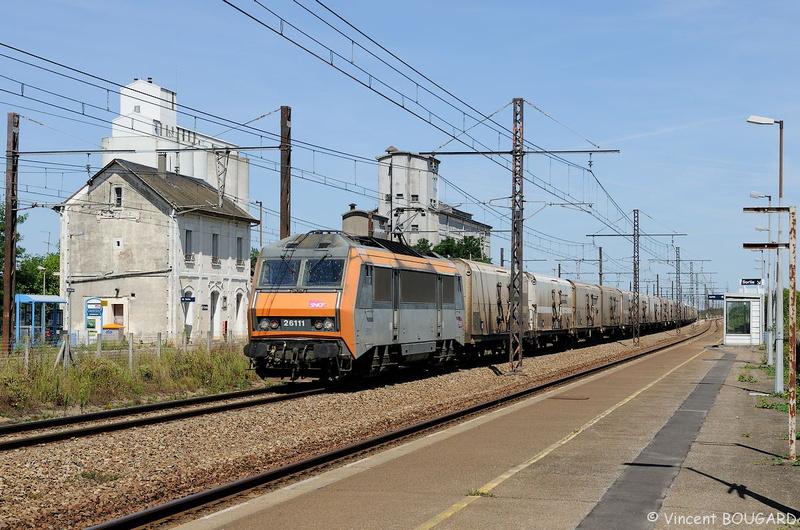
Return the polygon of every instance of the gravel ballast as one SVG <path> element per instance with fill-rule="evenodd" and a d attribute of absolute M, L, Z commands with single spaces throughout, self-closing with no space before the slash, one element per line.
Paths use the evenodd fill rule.
<path fill-rule="evenodd" d="M 488 367 L 457 371 L 423 379 L 348 392 L 338 392 L 173 422 L 0 453 L 0 528 L 82 528 L 131 513 L 331 449 L 450 412 L 630 354 L 633 350 L 630 339 L 591 347 L 524 359 L 524 376 L 504 378 Z M 676 331 L 641 337 L 640 348 L 676 338 Z"/>

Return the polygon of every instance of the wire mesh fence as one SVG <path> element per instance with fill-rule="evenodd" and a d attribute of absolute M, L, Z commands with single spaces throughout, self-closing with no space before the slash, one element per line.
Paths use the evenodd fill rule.
<path fill-rule="evenodd" d="M 184 336 L 179 340 L 165 340 L 161 333 L 148 335 L 131 333 L 112 340 L 101 338 L 89 344 L 68 344 L 67 335 L 63 335 L 61 341 L 32 343 L 29 336 L 14 346 L 8 354 L 4 356 L 6 362 L 13 362 L 27 372 L 32 363 L 40 363 L 50 361 L 55 365 L 60 364 L 66 369 L 86 356 L 96 356 L 115 361 L 120 364 L 127 364 L 132 371 L 139 361 L 160 360 L 164 352 L 186 351 L 191 352 L 200 351 L 226 353 L 242 352 L 246 340 L 229 335 L 223 338 L 215 337 L 210 334 L 196 334 L 191 341 Z M 4 346 L 3 351 L 9 351 Z"/>

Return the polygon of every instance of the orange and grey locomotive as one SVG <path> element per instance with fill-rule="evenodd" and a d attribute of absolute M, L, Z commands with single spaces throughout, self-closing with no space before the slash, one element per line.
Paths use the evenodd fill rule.
<path fill-rule="evenodd" d="M 317 231 L 290 237 L 263 248 L 257 264 L 249 309 L 250 340 L 244 351 L 260 376 L 316 377 L 334 380 L 346 375 L 360 375 L 389 367 L 422 361 L 432 364 L 452 362 L 464 341 L 464 310 L 461 279 L 451 261 L 423 255 L 404 245 L 376 238 L 353 236 L 336 232 Z"/>

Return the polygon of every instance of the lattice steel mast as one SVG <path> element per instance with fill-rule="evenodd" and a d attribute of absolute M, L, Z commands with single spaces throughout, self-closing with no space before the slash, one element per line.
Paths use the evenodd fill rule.
<path fill-rule="evenodd" d="M 512 178 L 511 215 L 512 222 L 511 241 L 511 281 L 509 297 L 510 306 L 509 311 L 509 360 L 512 373 L 522 370 L 522 324 L 521 320 L 522 306 L 523 241 L 523 164 L 524 156 L 523 133 L 523 98 L 516 98 L 512 100 L 513 110 Z"/>

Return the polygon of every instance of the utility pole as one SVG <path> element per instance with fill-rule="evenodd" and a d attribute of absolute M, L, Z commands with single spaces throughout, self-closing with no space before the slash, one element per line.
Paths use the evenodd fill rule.
<path fill-rule="evenodd" d="M 575 151 L 543 150 L 525 151 L 523 137 L 523 109 L 524 99 L 515 97 L 512 101 L 513 112 L 512 151 L 485 151 L 419 152 L 420 155 L 478 155 L 482 156 L 493 155 L 510 155 L 512 159 L 511 232 L 511 280 L 509 298 L 509 356 L 512 372 L 519 372 L 522 368 L 522 292 L 523 207 L 523 161 L 525 155 L 535 154 L 544 155 L 588 153 L 618 153 L 620 150 L 609 150 Z M 391 205 L 392 185 L 392 167 L 390 162 L 389 171 L 390 201 L 390 224 L 393 210 Z"/>
<path fill-rule="evenodd" d="M 633 306 L 634 308 L 632 321 L 633 331 L 633 342 L 634 346 L 639 345 L 640 331 L 640 290 L 639 281 L 640 237 L 639 210 L 634 208 L 633 235 Z"/>
<path fill-rule="evenodd" d="M 290 222 L 291 218 L 291 107 L 287 106 L 281 106 L 281 129 L 280 150 L 281 156 L 280 181 L 281 185 L 280 194 L 280 239 L 288 237 L 291 232 Z"/>
<path fill-rule="evenodd" d="M 511 262 L 511 279 L 509 320 L 510 324 L 509 355 L 509 360 L 512 372 L 520 372 L 522 368 L 522 334 L 521 310 L 523 261 L 523 184 L 524 180 L 523 167 L 524 154 L 523 131 L 523 98 L 515 98 L 511 101 L 513 106 L 512 181 L 511 211 L 512 227 Z"/>
<path fill-rule="evenodd" d="M 598 247 L 598 257 L 599 271 L 598 273 L 599 285 L 603 285 L 603 252 L 602 247 Z"/>
<path fill-rule="evenodd" d="M 263 246 L 263 201 L 258 200 L 254 201 L 258 206 L 259 210 L 259 251 Z"/>
<path fill-rule="evenodd" d="M 668 237 L 683 236 L 687 234 L 672 233 L 658 234 L 640 234 L 639 209 L 633 209 L 633 234 L 587 234 L 587 237 L 631 237 L 633 241 L 633 281 L 630 288 L 633 294 L 633 305 L 631 313 L 631 322 L 633 330 L 633 344 L 638 346 L 640 334 L 640 309 L 639 305 L 640 299 L 639 276 L 640 253 L 639 246 L 640 236 L 644 235 L 649 237 L 662 236 Z"/>
<path fill-rule="evenodd" d="M 776 208 L 743 208 L 744 213 L 789 213 L 790 222 L 788 243 L 779 242 L 775 243 L 743 243 L 743 249 L 788 249 L 790 258 L 789 267 L 789 381 L 788 406 L 789 410 L 789 448 L 788 461 L 796 462 L 796 442 L 797 432 L 796 427 L 797 373 L 797 312 L 796 308 L 797 300 L 797 262 L 796 241 L 797 237 L 796 214 L 796 206 L 780 206 Z M 784 388 L 783 381 L 783 351 L 782 344 L 776 350 L 775 393 L 782 393 Z M 778 337 L 782 340 L 782 322 L 779 322 Z"/>
<path fill-rule="evenodd" d="M 681 247 L 676 246 L 676 265 L 675 263 L 676 271 L 676 295 L 678 315 L 676 319 L 676 327 L 679 334 L 680 332 L 680 327 L 678 323 L 682 320 L 683 316 L 683 312 L 682 308 L 683 304 L 682 296 L 681 277 L 680 248 Z"/>
<path fill-rule="evenodd" d="M 15 325 L 14 320 L 14 303 L 16 283 L 15 269 L 16 259 L 16 246 L 18 195 L 19 123 L 20 115 L 15 113 L 8 113 L 7 127 L 6 178 L 5 223 L 4 238 L 5 236 L 3 279 L 3 321 L 2 344 L 7 354 L 11 354 L 13 349 Z"/>

